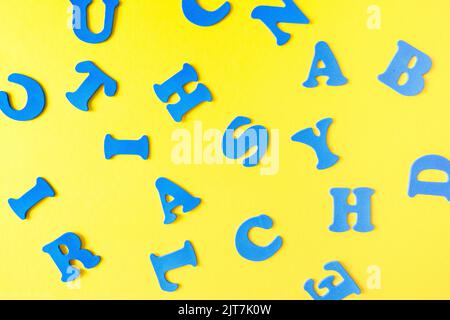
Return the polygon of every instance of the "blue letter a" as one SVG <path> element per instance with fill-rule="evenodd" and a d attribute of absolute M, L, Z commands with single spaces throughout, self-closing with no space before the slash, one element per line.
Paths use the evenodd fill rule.
<path fill-rule="evenodd" d="M 170 224 L 174 222 L 177 217 L 173 210 L 177 207 L 181 205 L 183 209 L 183 213 L 187 213 L 195 209 L 200 203 L 202 199 L 194 197 L 185 190 L 176 184 L 165 178 L 159 178 L 156 182 L 156 187 L 159 193 L 165 217 L 164 224 Z M 173 199 L 171 201 L 167 201 L 167 197 L 171 197 Z"/>
<path fill-rule="evenodd" d="M 317 43 L 315 49 L 315 55 L 310 72 L 308 79 L 303 84 L 305 87 L 310 88 L 317 87 L 319 83 L 316 78 L 320 76 L 325 76 L 329 77 L 327 84 L 329 86 L 338 86 L 345 85 L 348 81 L 344 76 L 333 53 L 330 48 L 326 42 L 320 41 L 322 42 Z M 319 68 L 318 66 L 321 61 L 326 66 L 323 68 Z"/>

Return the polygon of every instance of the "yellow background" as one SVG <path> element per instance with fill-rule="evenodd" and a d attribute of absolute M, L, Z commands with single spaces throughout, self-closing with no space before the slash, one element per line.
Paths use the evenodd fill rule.
<path fill-rule="evenodd" d="M 364 292 L 355 299 L 450 298 L 449 204 L 443 197 L 407 197 L 410 164 L 425 154 L 437 154 L 450 158 L 449 105 L 450 42 L 448 37 L 450 2 L 443 0 L 349 0 L 295 1 L 311 21 L 310 25 L 282 25 L 282 29 L 294 35 L 289 43 L 279 48 L 272 33 L 259 21 L 249 17 L 256 5 L 281 5 L 281 0 L 232 1 L 232 13 L 219 24 L 205 29 L 191 24 L 182 14 L 180 0 L 126 0 L 119 7 L 113 36 L 104 44 L 92 45 L 79 41 L 68 26 L 71 14 L 68 0 L 0 0 L 0 88 L 10 94 L 15 105 L 22 106 L 26 100 L 23 89 L 6 81 L 10 73 L 21 73 L 37 79 L 45 88 L 48 103 L 45 112 L 34 121 L 18 123 L 0 114 L 1 155 L 0 160 L 0 298 L 65 298 L 208 299 L 217 298 L 250 299 L 310 299 L 302 285 L 309 278 L 320 280 L 329 274 L 322 269 L 325 262 L 340 260 Z M 249 116 L 254 122 L 280 131 L 280 168 L 277 175 L 261 176 L 258 168 L 248 170 L 239 165 L 175 165 L 171 159 L 173 131 L 182 127 L 192 131 L 195 121 L 201 121 L 204 128 L 225 129 L 236 115 Z M 151 88 L 179 71 L 185 62 L 191 63 L 214 95 L 214 101 L 197 107 L 180 125 L 174 122 Z M 377 80 L 395 54 L 400 39 L 427 53 L 434 60 L 422 95 L 404 98 Z M 375 231 L 364 235 L 352 231 L 338 235 L 327 230 L 332 221 L 332 199 L 328 191 L 333 187 L 370 187 L 377 190 L 372 202 Z M 83 273 L 78 289 L 71 289 L 60 281 L 60 274 L 50 257 L 41 251 L 43 246 L 68 231 L 82 235 L 85 247 L 103 257 L 100 265 Z M 276 222 L 272 231 L 254 231 L 254 240 L 263 245 L 279 234 L 284 238 L 284 246 L 272 259 L 256 264 L 240 258 L 234 247 L 235 230 L 244 221 L 265 212 Z M 69 105 L 64 93 L 77 89 L 86 76 L 75 72 L 75 64 L 85 60 L 92 60 L 120 83 L 117 96 L 110 98 L 98 93 L 88 114 Z M 154 182 L 160 175 L 173 180 L 204 200 L 199 208 L 168 226 L 163 224 L 163 214 Z M 310 148 L 290 141 L 291 135 L 325 117 L 334 118 L 329 137 L 330 148 L 342 157 L 338 165 L 322 172 L 315 169 L 316 157 Z M 166 254 L 180 249 L 186 239 L 193 242 L 199 261 L 198 268 L 186 267 L 169 273 L 169 279 L 182 285 L 175 293 L 161 292 L 149 260 L 149 253 Z M 328 42 L 350 84 L 340 87 L 321 86 L 311 90 L 301 87 L 309 72 L 316 42 Z M 18 197 L 33 186 L 38 175 L 44 177 L 54 186 L 58 197 L 47 200 L 32 210 L 28 220 L 23 222 L 9 209 L 7 198 Z M 136 139 L 147 133 L 151 140 L 151 159 L 144 161 L 134 157 L 119 157 L 107 162 L 103 155 L 103 138 L 108 132 L 121 139 Z M 381 30 L 367 29 L 367 7 L 376 3 L 382 11 Z M 367 288 L 367 268 L 373 264 L 381 268 L 381 290 Z M 90 12 L 93 30 L 102 29 L 103 2 L 96 0 Z M 216 9 L 223 0 L 203 0 L 204 8 Z"/>

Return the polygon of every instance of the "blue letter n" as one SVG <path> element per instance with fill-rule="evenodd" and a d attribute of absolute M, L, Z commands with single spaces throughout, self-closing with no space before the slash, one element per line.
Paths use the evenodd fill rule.
<path fill-rule="evenodd" d="M 277 25 L 282 22 L 284 23 L 307 24 L 309 23 L 309 20 L 298 7 L 293 0 L 283 0 L 285 7 L 259 6 L 254 9 L 251 15 L 252 18 L 261 20 L 271 31 L 275 35 L 277 42 L 279 46 L 286 44 L 290 40 L 291 35 L 281 30 Z"/>

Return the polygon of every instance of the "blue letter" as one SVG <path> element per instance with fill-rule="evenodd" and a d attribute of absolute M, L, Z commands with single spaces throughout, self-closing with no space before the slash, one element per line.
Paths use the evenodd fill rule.
<path fill-rule="evenodd" d="M 278 26 L 279 23 L 309 24 L 309 20 L 298 7 L 293 0 L 283 0 L 285 7 L 260 6 L 255 8 L 251 15 L 252 18 L 261 20 L 271 31 L 275 35 L 277 42 L 279 46 L 283 45 L 288 42 L 291 36 L 287 33 L 281 30 Z"/>
<path fill-rule="evenodd" d="M 315 49 L 315 55 L 307 81 L 302 84 L 308 88 L 312 88 L 317 87 L 319 83 L 316 78 L 320 76 L 326 76 L 329 78 L 327 82 L 327 86 L 339 86 L 344 85 L 349 81 L 343 76 L 342 72 L 334 55 L 330 48 L 326 42 L 321 41 L 316 44 Z M 323 68 L 319 68 L 318 66 L 321 61 L 326 66 Z"/>
<path fill-rule="evenodd" d="M 11 208 L 16 214 L 20 219 L 25 220 L 27 217 L 27 213 L 35 206 L 46 198 L 55 196 L 55 192 L 51 186 L 46 180 L 42 178 L 38 178 L 35 186 L 21 197 L 20 199 L 9 199 L 8 202 Z"/>
<path fill-rule="evenodd" d="M 73 23 L 73 28 L 74 32 L 79 39 L 83 41 L 88 43 L 95 44 L 100 43 L 105 41 L 111 36 L 113 28 L 114 23 L 115 11 L 119 4 L 119 0 L 103 0 L 106 8 L 105 18 L 103 31 L 97 34 L 92 33 L 89 28 L 88 17 L 87 11 L 89 7 L 93 0 L 70 0 L 73 5 L 78 10 L 74 10 L 74 21 L 78 18 L 80 23 Z M 77 13 L 81 15 L 79 18 L 75 16 Z"/>
<path fill-rule="evenodd" d="M 375 193 L 373 189 L 365 188 L 358 188 L 353 191 L 356 197 L 357 205 L 349 205 L 347 201 L 352 191 L 351 189 L 343 188 L 336 188 L 331 190 L 331 194 L 334 199 L 334 219 L 333 223 L 329 228 L 330 231 L 335 232 L 344 232 L 350 230 L 350 226 L 348 224 L 347 217 L 349 213 L 358 213 L 357 222 L 353 228 L 355 231 L 362 232 L 370 232 L 375 228 L 371 223 L 371 196 Z"/>
<path fill-rule="evenodd" d="M 115 139 L 109 134 L 105 136 L 104 145 L 104 150 L 105 158 L 108 160 L 118 155 L 133 155 L 140 156 L 142 159 L 147 160 L 150 152 L 149 139 L 147 136 L 143 136 L 140 140 L 119 140 Z"/>
<path fill-rule="evenodd" d="M 201 26 L 211 26 L 218 23 L 226 17 L 229 13 L 231 9 L 231 4 L 228 2 L 224 3 L 220 8 L 214 11 L 208 11 L 204 9 L 198 4 L 197 0 L 182 0 L 182 6 L 183 12 L 185 16 L 188 20 L 194 24 Z"/>
<path fill-rule="evenodd" d="M 411 170 L 410 179 L 410 183 L 408 195 L 411 197 L 414 197 L 419 194 L 425 195 L 440 196 L 445 197 L 450 202 L 450 161 L 442 156 L 434 155 L 429 155 L 421 158 L 416 161 L 413 165 Z M 442 171 L 447 174 L 447 182 L 423 182 L 418 180 L 418 176 L 425 170 L 438 170 Z"/>
<path fill-rule="evenodd" d="M 248 234 L 252 228 L 258 227 L 259 228 L 268 229 L 272 228 L 273 224 L 272 219 L 266 215 L 259 215 L 261 216 L 254 217 L 244 222 L 239 228 L 236 235 L 235 242 L 236 248 L 239 254 L 244 258 L 251 261 L 263 261 L 268 259 L 278 252 L 282 245 L 282 239 L 279 235 L 274 239 L 272 243 L 264 247 L 256 245 L 249 239 Z"/>
<path fill-rule="evenodd" d="M 99 256 L 95 256 L 89 251 L 81 248 L 82 246 L 80 238 L 74 233 L 67 233 L 54 241 L 43 247 L 43 251 L 50 255 L 57 266 L 62 275 L 61 281 L 66 282 L 72 281 L 79 277 L 80 271 L 78 268 L 71 265 L 71 261 L 76 260 L 81 262 L 85 268 L 91 269 L 98 265 L 101 259 Z M 67 252 L 62 251 L 62 247 L 66 248 Z"/>
<path fill-rule="evenodd" d="M 200 203 L 201 199 L 192 196 L 185 190 L 179 186 L 165 178 L 159 178 L 156 182 L 156 187 L 159 193 L 160 198 L 163 209 L 164 215 L 165 215 L 164 224 L 170 224 L 174 222 L 177 217 L 173 211 L 177 206 L 182 206 L 183 210 L 183 213 L 187 213 L 195 209 Z M 171 201 L 166 201 L 169 195 L 172 199 Z"/>
<path fill-rule="evenodd" d="M 97 67 L 93 62 L 89 61 L 85 61 L 80 63 L 76 67 L 76 71 L 80 73 L 89 73 L 89 75 L 76 92 L 71 93 L 67 93 L 66 96 L 70 103 L 77 108 L 83 111 L 89 111 L 89 102 L 96 92 L 103 86 L 105 94 L 109 97 L 115 96 L 117 89 L 117 82 L 110 77 Z"/>
<path fill-rule="evenodd" d="M 315 290 L 315 280 L 310 279 L 305 282 L 304 288 L 310 295 L 314 300 L 342 300 L 351 294 L 355 294 L 359 295 L 361 291 L 355 282 L 348 273 L 338 261 L 332 261 L 334 262 L 327 263 L 324 267 L 325 270 L 330 271 L 336 271 L 343 279 L 340 283 L 336 284 L 335 281 L 336 280 L 335 276 L 329 276 L 320 282 L 317 289 L 328 289 L 328 292 L 321 297 Z"/>
<path fill-rule="evenodd" d="M 8 81 L 18 84 L 24 87 L 27 93 L 28 97 L 26 105 L 23 109 L 19 110 L 12 107 L 9 98 L 8 94 L 5 92 L 0 92 L 0 108 L 5 115 L 14 120 L 19 121 L 28 121 L 34 119 L 40 115 L 43 111 L 45 107 L 46 100 L 44 91 L 39 83 L 31 78 L 20 74 L 12 74 L 8 77 Z"/>
<path fill-rule="evenodd" d="M 230 159 L 238 159 L 246 154 L 251 149 L 256 146 L 257 150 L 255 153 L 244 160 L 244 167 L 251 167 L 256 166 L 267 151 L 269 140 L 269 135 L 268 131 L 265 127 L 258 125 L 248 128 L 242 135 L 235 139 L 234 136 L 235 131 L 240 127 L 251 123 L 250 118 L 239 116 L 241 117 L 236 117 L 228 127 L 223 137 L 222 146 L 223 152 L 226 157 Z"/>
<path fill-rule="evenodd" d="M 423 76 L 430 71 L 432 64 L 430 57 L 403 41 L 398 41 L 398 51 L 385 73 L 378 77 L 379 80 L 399 93 L 406 96 L 414 96 L 419 94 L 424 89 L 425 83 Z M 408 75 L 407 82 L 401 85 L 399 81 L 402 74 Z M 410 69 L 409 65 L 414 58 L 416 58 L 415 64 Z"/>
<path fill-rule="evenodd" d="M 166 107 L 173 119 L 177 122 L 181 122 L 185 114 L 198 105 L 205 101 L 212 102 L 212 96 L 208 88 L 202 84 L 198 84 L 197 88 L 193 92 L 188 94 L 184 89 L 184 86 L 189 83 L 198 81 L 198 74 L 192 66 L 188 64 L 184 64 L 182 71 L 178 73 L 161 85 L 155 84 L 154 89 L 155 93 L 162 102 L 167 103 L 173 94 L 178 94 L 180 99 L 178 103 L 174 104 L 170 104 Z"/>
<path fill-rule="evenodd" d="M 172 292 L 178 289 L 179 285 L 168 281 L 165 276 L 168 271 L 182 267 L 188 265 L 195 267 L 197 266 L 197 260 L 195 252 L 191 242 L 186 241 L 182 249 L 167 255 L 163 256 L 157 256 L 153 254 L 150 255 L 150 259 L 159 282 L 161 289 L 168 292 Z"/>
<path fill-rule="evenodd" d="M 339 157 L 331 152 L 327 144 L 327 137 L 329 128 L 333 121 L 330 117 L 322 120 L 317 123 L 317 127 L 320 131 L 320 135 L 316 136 L 312 128 L 305 129 L 295 134 L 292 138 L 293 141 L 303 143 L 313 148 L 316 153 L 318 160 L 317 169 L 321 170 L 326 169 L 331 167 L 337 163 L 339 159 Z"/>

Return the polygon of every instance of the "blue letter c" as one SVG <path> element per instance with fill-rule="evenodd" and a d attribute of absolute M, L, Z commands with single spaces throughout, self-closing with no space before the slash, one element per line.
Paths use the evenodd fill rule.
<path fill-rule="evenodd" d="M 244 258 L 251 261 L 263 261 L 268 259 L 274 255 L 282 246 L 282 238 L 278 236 L 267 246 L 259 246 L 254 244 L 249 238 L 248 234 L 251 229 L 256 227 L 266 229 L 266 230 L 272 228 L 273 222 L 271 218 L 266 215 L 259 215 L 261 216 L 254 217 L 244 222 L 239 228 L 236 235 L 235 242 L 236 247 L 239 254 Z"/>

